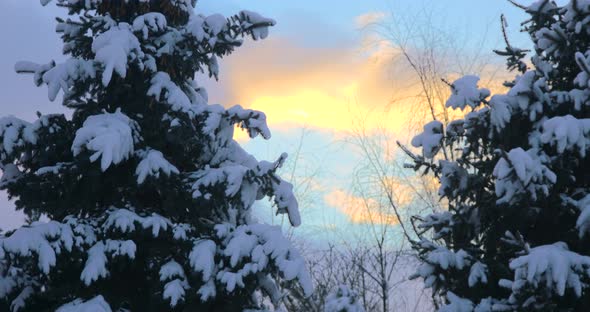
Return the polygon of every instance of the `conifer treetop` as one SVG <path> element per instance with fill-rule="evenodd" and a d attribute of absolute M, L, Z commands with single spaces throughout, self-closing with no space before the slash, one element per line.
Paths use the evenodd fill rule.
<path fill-rule="evenodd" d="M 423 132 L 412 140 L 412 145 L 422 149 L 420 154 L 408 153 L 414 161 L 413 168 L 435 176 L 440 182 L 439 195 L 448 201 L 448 209 L 416 218 L 417 237 L 413 244 L 422 262 L 413 278 L 424 278 L 425 286 L 431 288 L 441 311 L 580 311 L 586 309 L 590 301 L 589 243 L 588 239 L 590 179 L 588 175 L 590 140 L 590 0 L 572 0 L 562 6 L 551 0 L 539 0 L 528 6 L 513 3 L 531 16 L 522 25 L 534 44 L 532 51 L 516 48 L 510 44 L 504 16 L 501 20 L 507 48 L 494 52 L 507 58 L 507 69 L 518 71 L 513 80 L 506 82 L 507 92 L 490 96 L 490 92 L 478 85 L 479 77 L 470 75 L 450 83 L 451 94 L 446 106 L 458 109 L 470 108 L 463 118 L 444 124 L 439 121 L 428 122 Z M 530 63 L 523 60 L 530 53 Z"/>
<path fill-rule="evenodd" d="M 269 199 L 279 214 L 286 214 L 292 226 L 300 226 L 301 220 L 292 185 L 277 174 L 288 155 L 282 154 L 274 161 L 260 161 L 248 154 L 233 138 L 236 125 L 253 138 L 259 135 L 268 140 L 271 135 L 264 113 L 237 105 L 228 108 L 208 102 L 207 92 L 195 81 L 195 72 L 206 72 L 217 79 L 219 72 L 218 58 L 233 52 L 248 35 L 255 40 L 267 38 L 268 30 L 275 22 L 254 12 L 242 11 L 228 18 L 218 14 L 206 16 L 195 13 L 196 1 L 178 0 L 56 0 L 57 5 L 68 9 L 69 19 L 57 18 L 56 31 L 61 34 L 66 61 L 41 64 L 20 61 L 14 66 L 17 73 L 32 74 L 36 86 L 47 86 L 49 99 L 53 101 L 61 95 L 64 106 L 72 109 L 72 116 L 39 114 L 38 120 L 29 122 L 13 117 L 0 117 L 0 188 L 14 198 L 17 209 L 24 211 L 30 222 L 17 230 L 0 235 L 0 310 L 23 311 L 136 311 L 201 310 L 224 311 L 276 309 L 280 307 L 284 287 L 300 287 L 306 295 L 312 294 L 311 282 L 302 257 L 283 235 L 280 227 L 259 223 L 251 214 L 255 201 Z M 40 216 L 48 217 L 49 222 L 38 222 Z M 52 1 L 42 0 L 43 6 Z"/>

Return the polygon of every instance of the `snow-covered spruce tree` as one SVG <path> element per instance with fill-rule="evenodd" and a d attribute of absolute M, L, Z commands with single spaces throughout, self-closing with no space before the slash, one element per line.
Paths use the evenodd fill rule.
<path fill-rule="evenodd" d="M 437 121 L 426 124 L 423 133 L 413 139 L 412 145 L 422 148 L 422 155 L 413 155 L 416 170 L 425 170 L 440 180 L 439 194 L 448 201 L 448 210 L 421 217 L 417 227 L 423 231 L 415 245 L 422 263 L 415 276 L 423 278 L 427 287 L 432 287 L 435 296 L 444 300 L 439 311 L 586 311 L 590 305 L 590 40 L 590 0 L 573 0 L 562 6 L 548 0 L 541 0 L 523 8 L 531 17 L 523 26 L 535 45 L 529 64 L 523 60 L 528 51 L 512 47 L 508 42 L 505 50 L 495 52 L 508 58 L 508 68 L 519 72 L 513 81 L 506 83 L 508 92 L 490 97 L 490 91 L 477 87 L 478 77 L 466 76 L 454 82 L 447 106 L 467 110 L 465 117 L 445 125 Z M 445 158 L 440 151 L 441 141 L 456 148 Z"/>
<path fill-rule="evenodd" d="M 208 105 L 206 92 L 193 81 L 195 72 L 206 71 L 216 78 L 218 74 L 217 58 L 231 53 L 247 34 L 257 40 L 265 38 L 274 21 L 247 10 L 228 18 L 218 15 L 205 16 L 194 13 L 195 0 L 57 0 L 58 5 L 69 10 L 69 19 L 57 19 L 57 31 L 62 37 L 67 61 L 40 65 L 23 61 L 16 65 L 16 72 L 33 74 L 36 85 L 47 85 L 50 101 L 63 91 L 63 105 L 73 110 L 72 119 L 59 115 L 46 115 L 31 123 L 12 117 L 0 118 L 0 158 L 3 172 L 0 187 L 16 200 L 16 206 L 32 220 L 45 215 L 50 222 L 34 222 L 0 237 L 0 311 L 233 311 L 269 309 L 280 304 L 283 286 L 302 287 L 309 295 L 311 286 L 303 260 L 277 227 L 256 223 L 250 212 L 253 203 L 266 197 L 272 198 L 279 213 L 286 213 L 294 227 L 301 223 L 291 185 L 275 174 L 287 156 L 283 155 L 275 162 L 258 161 L 242 149 L 232 138 L 235 124 L 239 125 L 252 136 L 270 137 L 264 113 L 235 106 L 227 110 L 219 105 Z"/>

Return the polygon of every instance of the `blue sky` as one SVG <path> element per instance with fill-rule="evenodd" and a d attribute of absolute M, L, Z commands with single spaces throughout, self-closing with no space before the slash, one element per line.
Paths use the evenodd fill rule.
<path fill-rule="evenodd" d="M 499 19 L 501 12 L 507 16 L 514 43 L 526 43 L 526 37 L 518 33 L 519 25 L 526 15 L 506 1 L 498 0 L 475 1 L 461 0 L 430 1 L 392 0 L 365 0 L 361 1 L 319 0 L 280 1 L 272 0 L 199 0 L 198 11 L 207 14 L 220 12 L 226 16 L 246 8 L 277 20 L 277 25 L 271 30 L 270 39 L 260 42 L 248 42 L 233 55 L 222 61 L 221 76 L 219 82 L 201 81 L 209 89 L 210 101 L 228 106 L 238 104 L 267 112 L 273 136 L 270 141 L 237 139 L 258 158 L 275 159 L 283 150 L 295 155 L 301 142 L 295 176 L 298 181 L 309 181 L 310 190 L 302 204 L 304 226 L 299 231 L 313 235 L 319 230 L 343 228 L 362 218 L 343 207 L 335 207 L 342 203 L 354 203 L 354 197 L 349 195 L 352 171 L 360 162 L 358 150 L 346 143 L 349 127 L 356 117 L 366 115 L 369 131 L 378 124 L 383 125 L 404 142 L 409 136 L 404 119 L 410 108 L 404 107 L 389 108 L 388 103 L 407 78 L 393 67 L 391 51 L 381 46 L 369 50 L 366 46 L 367 31 L 361 29 L 359 22 L 373 18 L 387 23 L 398 17 L 416 17 L 416 28 L 423 23 L 424 11 L 431 14 L 430 22 L 443 33 L 459 36 L 465 40 L 481 41 L 484 33 L 483 45 L 476 45 L 486 55 L 491 55 L 490 49 L 502 47 Z M 34 119 L 37 109 L 43 113 L 64 112 L 57 101 L 51 104 L 47 99 L 47 89 L 33 86 L 31 77 L 18 77 L 13 70 L 14 63 L 22 59 L 40 62 L 61 58 L 59 38 L 54 33 L 54 15 L 64 13 L 55 7 L 43 8 L 37 0 L 2 0 L 0 4 L 0 36 L 5 43 L 0 60 L 0 115 L 13 115 L 28 120 Z M 5 195 L 0 194 L 0 228 L 15 227 L 22 219 L 12 208 Z M 265 220 L 275 222 L 270 216 L 269 209 L 262 206 L 260 216 Z M 287 168 L 283 174 L 291 177 L 292 171 Z M 466 45 L 465 50 L 474 49 L 474 45 Z M 306 132 L 301 141 L 302 127 Z"/>

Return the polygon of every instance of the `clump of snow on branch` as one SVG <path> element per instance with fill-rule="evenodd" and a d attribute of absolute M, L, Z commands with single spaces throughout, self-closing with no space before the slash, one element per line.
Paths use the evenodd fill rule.
<path fill-rule="evenodd" d="M 548 144 L 555 147 L 559 153 L 563 153 L 565 151 L 577 151 L 582 157 L 586 157 L 586 151 L 590 146 L 590 119 L 578 119 L 570 115 L 559 117 L 554 117 L 545 121 L 542 126 L 543 130 L 539 140 L 544 144 Z"/>
<path fill-rule="evenodd" d="M 158 178 L 161 172 L 168 176 L 169 176 L 173 173 L 175 174 L 179 174 L 179 170 L 165 159 L 163 155 L 160 151 L 150 149 L 146 151 L 142 150 L 137 152 L 138 156 L 142 159 L 138 165 L 136 170 L 137 180 L 137 184 L 142 184 L 148 176 L 152 176 Z"/>
<path fill-rule="evenodd" d="M 144 40 L 147 39 L 150 32 L 155 33 L 159 33 L 164 31 L 167 26 L 167 22 L 166 18 L 163 14 L 156 12 L 152 12 L 144 14 L 138 17 L 133 21 L 132 26 L 133 31 L 138 32 L 142 34 Z"/>
<path fill-rule="evenodd" d="M 202 275 L 202 280 L 207 281 L 211 278 L 214 272 L 215 266 L 215 261 L 214 259 L 217 247 L 214 241 L 208 240 L 198 240 L 195 244 L 189 256 L 191 266 L 196 272 L 200 272 Z"/>
<path fill-rule="evenodd" d="M 440 185 L 438 193 L 442 196 L 446 195 L 450 198 L 454 198 L 467 189 L 468 185 L 469 178 L 468 173 L 466 169 L 459 166 L 458 163 L 442 160 L 440 162 L 441 173 L 440 180 Z"/>
<path fill-rule="evenodd" d="M 482 101 L 490 95 L 490 90 L 483 88 L 479 89 L 477 84 L 480 79 L 478 76 L 468 75 L 460 78 L 453 82 L 451 86 L 452 93 L 446 103 L 446 107 L 465 109 L 467 106 L 473 109 L 480 105 Z"/>
<path fill-rule="evenodd" d="M 155 213 L 148 216 L 141 216 L 130 210 L 121 208 L 113 208 L 107 212 L 108 216 L 102 226 L 104 230 L 116 229 L 123 233 L 130 233 L 136 231 L 136 224 L 141 226 L 142 229 L 151 229 L 153 237 L 158 237 L 161 230 L 166 231 L 170 228 L 172 228 L 172 223 L 169 219 Z"/>
<path fill-rule="evenodd" d="M 115 165 L 129 158 L 134 150 L 134 143 L 139 141 L 138 132 L 138 127 L 135 122 L 119 111 L 112 113 L 105 113 L 88 117 L 81 128 L 77 130 L 75 138 L 72 147 L 72 151 L 75 157 L 84 150 L 87 150 L 94 153 L 89 157 L 92 163 L 101 158 L 101 169 L 105 171 L 113 164 Z"/>
<path fill-rule="evenodd" d="M 535 150 L 524 151 L 522 148 L 514 148 L 498 161 L 494 169 L 493 174 L 496 178 L 495 191 L 498 198 L 497 203 L 510 203 L 514 201 L 517 195 L 528 195 L 534 200 L 538 199 L 539 194 L 548 195 L 551 184 L 556 182 L 556 175 L 542 163 Z"/>
<path fill-rule="evenodd" d="M 125 256 L 131 259 L 135 259 L 136 246 L 134 242 L 130 240 L 124 241 L 108 240 L 104 242 L 98 242 L 88 250 L 88 257 L 83 270 L 81 274 L 80 279 L 88 286 L 100 278 L 104 278 L 108 276 L 108 271 L 106 267 L 108 262 L 107 258 L 107 254 L 111 256 Z"/>
<path fill-rule="evenodd" d="M 584 256 L 569 250 L 567 244 L 559 242 L 549 245 L 544 245 L 533 248 L 526 254 L 515 259 L 510 262 L 510 267 L 514 272 L 514 281 L 512 284 L 512 289 L 514 293 L 518 293 L 520 289 L 528 283 L 536 286 L 540 284 L 544 285 L 550 290 L 560 296 L 565 294 L 566 289 L 571 289 L 579 298 L 587 285 L 582 281 L 590 276 L 590 257 Z"/>
<path fill-rule="evenodd" d="M 441 307 L 437 312 L 474 312 L 474 307 L 473 302 L 467 299 L 461 298 L 454 294 L 453 292 L 449 291 L 447 294 L 447 299 L 449 303 Z"/>
<path fill-rule="evenodd" d="M 576 227 L 578 228 L 580 237 L 584 237 L 590 230 L 590 194 L 585 196 L 581 199 L 577 201 L 569 200 L 573 202 L 573 203 L 576 208 L 581 212 L 577 219 L 576 223 Z"/>
<path fill-rule="evenodd" d="M 428 123 L 424 126 L 423 132 L 416 136 L 412 139 L 411 144 L 415 147 L 422 147 L 422 150 L 424 157 L 429 158 L 434 158 L 434 157 L 440 149 L 441 144 L 443 137 L 443 126 L 441 122 L 435 120 Z"/>
<path fill-rule="evenodd" d="M 15 66 L 16 73 L 33 73 L 35 82 L 38 86 L 45 82 L 48 88 L 48 97 L 50 101 L 54 101 L 61 89 L 66 96 L 70 93 L 72 88 L 77 81 L 85 81 L 96 77 L 96 69 L 93 61 L 76 58 L 70 58 L 63 63 L 57 64 L 53 62 L 43 65 L 27 62 L 18 62 Z"/>
<path fill-rule="evenodd" d="M 181 265 L 177 261 L 171 260 L 163 265 L 160 269 L 159 273 L 160 277 L 160 281 L 167 282 L 164 286 L 163 298 L 170 300 L 170 306 L 175 307 L 180 301 L 184 300 L 185 294 L 186 294 L 185 290 L 190 288 L 189 287 L 184 271 Z"/>
<path fill-rule="evenodd" d="M 32 125 L 25 121 L 12 116 L 8 116 L 0 118 L 0 137 L 3 139 L 0 143 L 0 162 L 3 162 L 8 159 L 14 157 L 14 152 L 16 148 L 21 147 L 28 143 L 34 144 L 37 140 L 37 137 L 32 130 Z"/>
<path fill-rule="evenodd" d="M 443 246 L 436 245 L 431 242 L 423 240 L 420 244 L 430 250 L 426 255 L 425 261 L 417 268 L 416 272 L 409 277 L 411 279 L 420 278 L 424 279 L 424 283 L 426 288 L 436 287 L 436 285 L 439 281 L 440 277 L 437 272 L 440 270 L 445 270 L 452 269 L 461 270 L 472 263 L 471 256 L 463 250 L 455 252 Z"/>
<path fill-rule="evenodd" d="M 487 279 L 487 265 L 484 264 L 478 261 L 471 266 L 468 281 L 469 288 L 474 286 L 478 283 L 486 284 L 488 280 Z"/>
<path fill-rule="evenodd" d="M 255 200 L 263 198 L 260 195 L 272 197 L 277 207 L 277 213 L 285 213 L 289 216 L 290 223 L 294 226 L 300 225 L 301 219 L 298 209 L 298 204 L 294 195 L 292 184 L 282 179 L 275 174 L 276 170 L 281 167 L 287 156 L 286 154 L 281 155 L 277 161 L 273 162 L 262 161 L 252 163 L 246 155 L 241 155 L 237 153 L 241 148 L 235 147 L 233 156 L 236 157 L 233 161 L 225 161 L 221 167 L 215 168 L 208 166 L 191 174 L 189 180 L 192 181 L 193 197 L 209 199 L 211 195 L 207 191 L 214 186 L 223 186 L 225 189 L 225 195 L 229 197 L 235 197 L 239 198 L 245 207 L 251 206 Z"/>
<path fill-rule="evenodd" d="M 77 299 L 58 308 L 55 312 L 112 312 L 110 305 L 106 301 L 102 295 L 99 295 L 89 300 L 85 301 L 81 299 Z"/>
<path fill-rule="evenodd" d="M 226 285 L 226 289 L 229 293 L 234 290 L 236 286 L 244 287 L 243 281 L 247 276 L 256 274 L 264 271 L 265 267 L 272 261 L 277 267 L 282 274 L 283 278 L 287 281 L 297 279 L 302 287 L 306 295 L 310 295 L 312 291 L 311 279 L 308 272 L 305 267 L 305 262 L 302 256 L 292 247 L 290 243 L 282 234 L 280 227 L 266 225 L 264 224 L 253 224 L 251 225 L 242 225 L 226 233 L 220 232 L 226 244 L 223 255 L 229 258 L 230 267 L 223 269 L 217 273 L 217 279 Z M 243 262 L 246 258 L 251 258 L 250 262 L 243 265 L 239 264 Z"/>
<path fill-rule="evenodd" d="M 56 255 L 61 253 L 64 250 L 71 251 L 74 243 L 74 235 L 70 227 L 55 221 L 47 223 L 36 222 L 27 227 L 21 227 L 8 237 L 0 238 L 0 245 L 2 252 L 0 255 L 28 256 L 32 254 L 36 255 L 38 267 L 43 273 L 48 274 L 51 268 L 56 265 Z"/>
<path fill-rule="evenodd" d="M 182 89 L 175 84 L 167 73 L 163 72 L 157 72 L 151 80 L 151 86 L 147 92 L 147 96 L 153 96 L 156 100 L 160 100 L 162 98 L 165 103 L 170 106 L 173 111 L 180 111 L 187 112 L 191 110 L 192 104 L 189 98 Z"/>
<path fill-rule="evenodd" d="M 137 37 L 132 33 L 132 29 L 130 25 L 126 23 L 121 23 L 98 35 L 92 42 L 92 50 L 95 54 L 94 60 L 102 65 L 103 69 L 102 78 L 102 83 L 105 87 L 110 83 L 113 73 L 116 72 L 121 78 L 125 78 L 127 73 L 128 61 L 142 58 L 144 55 Z"/>
<path fill-rule="evenodd" d="M 240 12 L 240 16 L 242 20 L 241 25 L 243 29 L 250 29 L 253 40 L 265 39 L 268 35 L 268 26 L 272 26 L 276 24 L 275 20 L 268 18 L 266 18 L 255 12 L 244 10 Z"/>

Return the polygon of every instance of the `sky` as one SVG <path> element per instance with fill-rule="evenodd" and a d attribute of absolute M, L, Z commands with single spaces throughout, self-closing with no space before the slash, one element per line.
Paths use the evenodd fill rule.
<path fill-rule="evenodd" d="M 409 33 L 427 26 L 435 40 L 458 43 L 455 47 L 456 55 L 449 55 L 449 63 L 463 73 L 480 74 L 473 68 L 463 68 L 460 63 L 470 56 L 485 60 L 498 68 L 501 60 L 492 57 L 491 49 L 503 47 L 499 18 L 501 13 L 506 15 L 513 44 L 527 44 L 526 37 L 518 32 L 520 23 L 527 16 L 505 0 L 422 0 L 365 0 L 361 1 L 317 0 L 280 1 L 272 0 L 199 0 L 197 11 L 204 14 L 221 13 L 228 16 L 244 9 L 258 12 L 277 21 L 268 39 L 256 42 L 249 40 L 232 55 L 221 60 L 220 80 L 214 81 L 200 77 L 199 82 L 207 88 L 210 102 L 222 104 L 227 107 L 237 104 L 265 112 L 273 135 L 267 142 L 259 138 L 250 141 L 244 133 L 236 132 L 236 139 L 251 153 L 260 159 L 276 159 L 284 151 L 291 155 L 291 161 L 282 172 L 284 177 L 293 181 L 298 188 L 303 224 L 297 231 L 311 237 L 342 236 L 350 226 L 363 226 L 367 217 L 355 207 L 361 204 L 351 191 L 353 174 L 363 160 L 357 147 L 349 143 L 351 131 L 361 125 L 369 135 L 383 129 L 393 138 L 407 143 L 414 131 L 409 122 L 424 114 L 415 103 L 402 100 L 416 92 L 416 81 L 399 61 L 399 50 L 377 35 L 372 25 L 405 24 L 409 42 L 420 39 Z M 59 37 L 54 33 L 54 17 L 65 13 L 53 6 L 42 7 L 37 0 L 2 0 L 0 4 L 0 34 L 3 44 L 0 60 L 0 115 L 13 115 L 26 120 L 34 120 L 36 110 L 45 113 L 67 112 L 56 102 L 48 102 L 46 88 L 35 87 L 30 76 L 17 76 L 13 69 L 15 61 L 26 60 L 42 63 L 53 59 L 62 60 Z M 0 194 L 0 228 L 9 229 L 18 226 L 24 220 L 4 194 Z M 256 208 L 260 218 L 268 222 L 281 223 L 280 218 L 273 217 L 269 207 L 261 205 Z M 403 197 L 408 190 L 400 186 L 398 196 Z"/>

